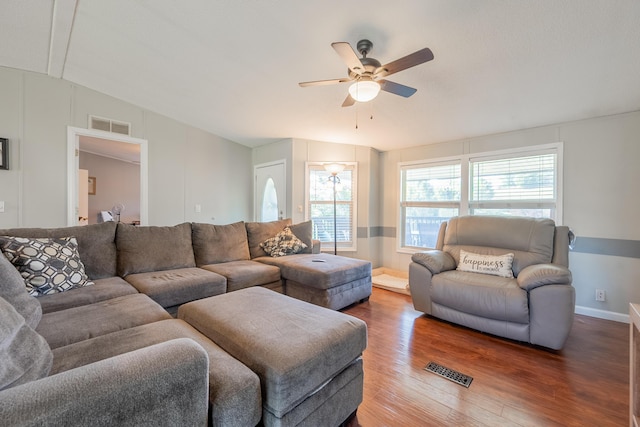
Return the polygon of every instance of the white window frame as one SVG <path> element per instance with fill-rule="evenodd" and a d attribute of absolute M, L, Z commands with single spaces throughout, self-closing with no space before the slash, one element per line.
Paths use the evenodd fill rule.
<path fill-rule="evenodd" d="M 404 225 L 402 212 L 403 204 L 402 196 L 403 176 L 403 170 L 422 166 L 429 167 L 459 162 L 461 166 L 461 187 L 460 191 L 461 197 L 459 207 L 459 215 L 467 215 L 471 214 L 469 199 L 470 195 L 470 166 L 472 161 L 483 161 L 521 157 L 551 153 L 556 153 L 556 194 L 553 220 L 558 225 L 562 225 L 563 217 L 563 142 L 554 143 L 477 153 L 448 157 L 398 163 L 399 188 L 397 202 L 397 225 L 396 242 L 397 252 L 404 253 L 413 253 L 425 250 L 423 247 L 419 248 L 410 246 L 403 246 Z"/>
<path fill-rule="evenodd" d="M 352 191 L 351 210 L 352 214 L 351 223 L 351 240 L 350 244 L 338 241 L 337 247 L 340 252 L 357 252 L 357 224 L 358 214 L 357 210 L 358 190 L 358 162 L 337 162 L 345 165 L 345 170 L 352 170 Z M 311 219 L 310 210 L 310 170 L 316 170 L 323 169 L 325 164 L 336 163 L 335 161 L 327 161 L 323 162 L 305 162 L 305 213 L 305 221 Z M 334 242 L 322 242 L 321 247 L 321 252 L 329 252 L 333 253 L 334 249 Z"/>

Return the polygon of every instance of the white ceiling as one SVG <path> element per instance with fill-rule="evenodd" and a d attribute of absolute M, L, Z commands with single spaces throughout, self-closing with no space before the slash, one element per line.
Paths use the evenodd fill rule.
<path fill-rule="evenodd" d="M 334 0 L 312 1 L 288 0 L 104 0 L 2 0 L 0 7 L 0 65 L 52 75 L 104 93 L 252 147 L 285 138 L 299 138 L 364 145 L 384 151 L 630 111 L 640 110 L 640 1 L 634 0 L 395 0 Z M 348 85 L 299 88 L 297 82 L 346 77 L 347 69 L 330 45 L 335 41 L 346 41 L 354 45 L 364 37 L 375 43 L 370 56 L 386 63 L 428 46 L 436 56 L 434 60 L 391 76 L 389 80 L 417 88 L 417 94 L 407 99 L 383 92 L 373 102 L 342 109 Z"/>

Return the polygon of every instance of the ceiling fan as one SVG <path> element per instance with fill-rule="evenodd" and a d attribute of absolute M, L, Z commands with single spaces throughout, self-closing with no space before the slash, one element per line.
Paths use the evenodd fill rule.
<path fill-rule="evenodd" d="M 349 94 L 343 103 L 342 108 L 351 106 L 356 102 L 366 102 L 375 98 L 381 90 L 407 98 L 414 94 L 418 90 L 416 89 L 384 79 L 388 76 L 434 59 L 434 55 L 429 48 L 425 48 L 401 58 L 383 65 L 377 59 L 366 57 L 374 45 L 371 41 L 364 39 L 357 42 L 357 50 L 363 56 L 359 59 L 356 53 L 348 42 L 335 42 L 331 45 L 348 67 L 348 78 L 304 82 L 298 83 L 302 87 L 326 85 L 349 82 L 354 82 L 349 88 Z"/>

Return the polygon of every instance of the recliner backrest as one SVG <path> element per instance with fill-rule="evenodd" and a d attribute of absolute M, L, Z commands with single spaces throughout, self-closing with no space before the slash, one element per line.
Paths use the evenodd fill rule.
<path fill-rule="evenodd" d="M 550 219 L 544 219 L 520 217 L 478 216 L 461 216 L 452 218 L 447 223 L 444 233 L 442 250 L 452 255 L 457 264 L 460 258 L 460 250 L 487 255 L 499 255 L 511 252 L 515 254 L 512 269 L 516 277 L 522 269 L 530 265 L 552 262 L 554 252 L 554 237 L 556 229 L 554 221 Z"/>

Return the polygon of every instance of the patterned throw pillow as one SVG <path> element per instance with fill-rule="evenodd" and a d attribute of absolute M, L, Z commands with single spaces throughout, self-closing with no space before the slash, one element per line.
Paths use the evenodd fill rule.
<path fill-rule="evenodd" d="M 79 257 L 77 241 L 74 237 L 58 238 L 27 238 L 0 236 L 0 248 L 6 257 L 16 268 L 24 279 L 28 293 L 33 296 L 38 296 L 55 293 L 93 284 L 86 275 L 84 265 Z"/>
<path fill-rule="evenodd" d="M 274 257 L 284 256 L 299 253 L 308 246 L 295 236 L 291 231 L 289 227 L 285 227 L 283 231 L 279 232 L 276 236 L 268 239 L 261 243 L 260 242 L 260 247 L 271 256 Z"/>
<path fill-rule="evenodd" d="M 508 278 L 513 278 L 512 266 L 514 254 L 510 253 L 502 255 L 483 255 L 460 250 L 460 261 L 456 270 L 493 275 Z"/>

